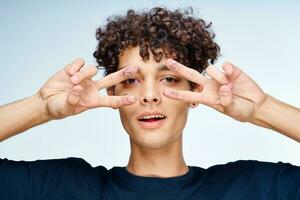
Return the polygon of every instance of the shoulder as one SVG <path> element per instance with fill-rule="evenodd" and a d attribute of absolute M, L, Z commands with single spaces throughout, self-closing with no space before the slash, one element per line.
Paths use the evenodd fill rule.
<path fill-rule="evenodd" d="M 258 169 L 277 168 L 299 168 L 299 166 L 293 165 L 290 163 L 285 163 L 280 161 L 275 163 L 275 162 L 262 161 L 254 160 L 236 160 L 238 161 L 229 162 L 225 164 L 218 164 L 207 168 L 207 170 L 222 169 Z"/>
<path fill-rule="evenodd" d="M 69 158 L 53 159 L 29 161 L 16 161 L 5 159 L 0 159 L 0 190 L 4 191 L 5 194 L 12 197 L 23 195 L 29 198 L 33 195 L 36 195 L 46 197 L 54 195 L 69 196 L 81 194 L 92 193 L 99 194 L 102 187 L 107 181 L 107 170 L 104 166 L 93 167 L 82 158 L 77 158 L 71 157 Z M 1 185 L 5 186 L 1 190 Z M 20 193 L 15 192 L 18 189 Z M 19 199 L 17 198 L 8 198 L 11 199 Z M 77 190 L 77 194 L 73 192 Z M 47 198 L 39 198 L 43 200 Z M 75 197 L 71 199 L 78 198 Z"/>
<path fill-rule="evenodd" d="M 88 162 L 81 158 L 71 157 L 67 157 L 69 158 L 50 159 L 30 161 L 22 161 L 24 160 L 17 161 L 5 159 L 0 159 L 0 172 L 10 172 L 10 174 L 17 173 L 29 172 L 36 173 L 40 173 L 44 175 L 51 174 L 63 175 L 72 174 L 84 174 L 82 173 L 91 174 L 95 174 L 104 175 L 108 170 L 103 166 L 92 167 Z"/>
<path fill-rule="evenodd" d="M 209 191 L 212 188 L 218 188 L 218 190 L 236 195 L 237 192 L 243 191 L 243 194 L 253 195 L 256 194 L 265 199 L 274 199 L 274 197 L 279 197 L 275 199 L 297 199 L 294 194 L 299 194 L 300 174 L 300 167 L 289 163 L 277 162 L 277 163 L 253 160 L 237 160 L 237 161 L 214 165 L 205 169 L 196 166 L 194 169 L 200 178 L 202 186 Z"/>
<path fill-rule="evenodd" d="M 246 172 L 258 172 L 256 173 L 263 172 L 278 172 L 288 170 L 294 170 L 299 171 L 300 167 L 289 163 L 279 162 L 270 162 L 266 161 L 250 160 L 238 160 L 233 162 L 229 162 L 225 164 L 220 164 L 212 166 L 206 169 L 208 171 L 212 171 L 210 172 L 217 171 L 231 171 L 235 173 L 241 172 L 245 173 Z"/>
<path fill-rule="evenodd" d="M 236 180 L 240 180 L 244 182 L 249 181 L 259 184 L 263 185 L 272 184 L 276 183 L 281 184 L 295 185 L 300 183 L 300 167 L 289 163 L 279 162 L 276 163 L 272 162 L 261 161 L 253 160 L 237 160 L 239 161 L 230 162 L 225 164 L 215 165 L 210 167 L 206 169 L 206 176 L 213 179 L 221 179 L 229 181 Z"/>

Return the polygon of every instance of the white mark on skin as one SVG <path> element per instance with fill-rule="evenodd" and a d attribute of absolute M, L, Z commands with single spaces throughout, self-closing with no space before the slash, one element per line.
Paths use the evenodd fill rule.
<path fill-rule="evenodd" d="M 173 60 L 169 60 L 171 61 L 168 61 L 168 65 L 170 69 L 175 70 L 177 69 L 177 62 Z"/>
<path fill-rule="evenodd" d="M 127 78 L 128 78 L 133 75 L 133 74 L 137 72 L 137 68 L 135 67 L 131 67 L 133 66 L 126 68 L 122 71 L 122 77 Z"/>

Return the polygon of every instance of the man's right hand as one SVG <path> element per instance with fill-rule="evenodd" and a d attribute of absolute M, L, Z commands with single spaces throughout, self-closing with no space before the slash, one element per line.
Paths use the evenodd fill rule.
<path fill-rule="evenodd" d="M 97 74 L 97 69 L 95 66 L 83 67 L 84 63 L 83 59 L 76 59 L 74 62 L 68 65 L 63 69 L 52 76 L 40 90 L 34 95 L 29 97 L 6 105 L 0 106 L 0 119 L 1 123 L 0 130 L 0 142 L 12 136 L 38 125 L 53 119 L 59 119 L 82 112 L 89 109 L 99 107 L 104 107 L 119 108 L 119 107 L 133 104 L 137 99 L 133 96 L 115 96 L 111 95 L 107 96 L 101 96 L 98 94 L 98 90 L 111 87 L 124 80 L 130 78 L 137 71 L 137 67 L 127 67 L 109 75 L 100 80 L 92 80 L 93 76 Z"/>
<path fill-rule="evenodd" d="M 114 73 L 108 75 L 100 80 L 92 80 L 92 77 L 96 75 L 97 71 L 96 66 L 92 66 L 84 67 L 84 59 L 78 58 L 68 65 L 62 70 L 53 75 L 39 91 L 38 95 L 42 100 L 44 102 L 47 114 L 50 119 L 58 119 L 77 114 L 89 109 L 99 107 L 106 107 L 117 108 L 135 103 L 136 99 L 134 96 L 101 96 L 98 94 L 98 90 L 111 87 L 122 81 L 127 79 L 138 70 L 134 67 L 127 67 Z"/>

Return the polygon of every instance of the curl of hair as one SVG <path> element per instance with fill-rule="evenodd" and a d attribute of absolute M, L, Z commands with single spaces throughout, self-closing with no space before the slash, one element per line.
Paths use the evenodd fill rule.
<path fill-rule="evenodd" d="M 192 17 L 193 11 L 191 7 L 189 11 L 180 12 L 180 10 L 170 11 L 164 8 L 156 7 L 149 11 L 137 12 L 133 10 L 128 10 L 126 16 L 115 16 L 108 18 L 106 26 L 98 28 L 96 32 L 96 37 L 98 41 L 98 45 L 96 50 L 93 54 L 99 66 L 105 67 L 105 75 L 116 72 L 119 64 L 118 58 L 126 48 L 131 47 L 140 46 L 140 56 L 145 60 L 149 59 L 149 49 L 154 56 L 154 59 L 158 62 L 165 56 L 174 59 L 188 67 L 195 69 L 201 73 L 209 64 L 213 64 L 219 55 L 220 49 L 218 45 L 213 41 L 215 34 L 210 29 L 212 23 L 206 24 L 204 20 Z"/>

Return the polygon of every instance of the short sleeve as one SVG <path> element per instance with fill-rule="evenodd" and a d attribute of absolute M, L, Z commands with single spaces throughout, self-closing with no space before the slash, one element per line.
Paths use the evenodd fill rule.
<path fill-rule="evenodd" d="M 287 163 L 278 162 L 277 165 L 277 169 L 276 178 L 277 176 L 276 183 L 277 189 L 276 193 L 277 199 L 300 199 L 300 168 L 299 166 L 295 166 L 291 164 Z"/>
<path fill-rule="evenodd" d="M 5 200 L 12 199 L 16 200 L 33 199 L 55 199 L 58 195 L 62 197 L 66 196 L 71 197 L 73 192 L 75 195 L 85 188 L 80 186 L 80 182 L 87 180 L 92 184 L 98 184 L 97 182 L 93 182 L 93 177 L 97 177 L 97 169 L 93 168 L 85 161 L 79 158 L 67 158 L 63 159 L 44 160 L 30 161 L 14 161 L 6 159 L 0 159 L 0 200 Z M 105 171 L 106 169 L 102 167 L 100 171 Z"/>
<path fill-rule="evenodd" d="M 260 191 L 261 196 L 269 199 L 292 200 L 296 199 L 300 199 L 300 167 L 287 163 L 280 162 L 274 163 L 270 162 L 250 161 L 240 161 L 246 163 L 254 170 L 250 173 L 259 190 L 256 191 Z"/>

